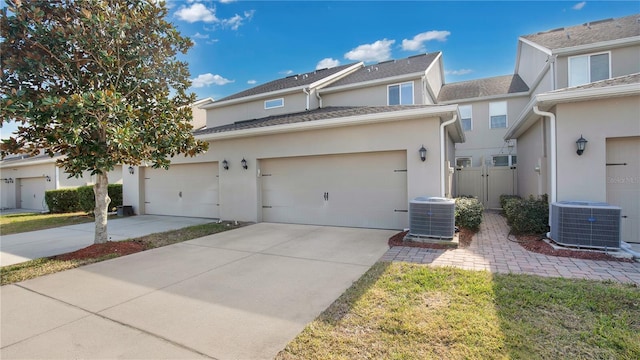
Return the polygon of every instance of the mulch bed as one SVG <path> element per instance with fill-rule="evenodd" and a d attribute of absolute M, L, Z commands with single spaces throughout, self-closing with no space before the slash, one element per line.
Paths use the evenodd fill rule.
<path fill-rule="evenodd" d="M 145 250 L 145 246 L 142 242 L 136 241 L 126 241 L 112 242 L 110 241 L 102 244 L 94 244 L 85 248 L 69 253 L 64 254 L 53 257 L 53 259 L 65 261 L 70 260 L 78 260 L 98 258 L 104 256 L 112 254 L 116 254 L 119 256 L 127 255 L 139 252 Z"/>
<path fill-rule="evenodd" d="M 541 239 L 541 236 L 519 235 L 516 238 L 518 243 L 524 248 L 529 251 L 545 255 L 561 257 L 566 257 L 578 259 L 597 260 L 611 261 L 628 262 L 633 263 L 634 259 L 616 257 L 602 252 L 582 251 L 567 249 L 557 249 Z"/>
<path fill-rule="evenodd" d="M 447 250 L 454 249 L 450 246 L 438 244 L 424 243 L 420 242 L 408 241 L 403 241 L 404 237 L 408 234 L 408 230 L 397 234 L 388 239 L 388 245 L 391 247 L 397 246 L 414 247 L 420 248 L 439 249 Z M 465 248 L 469 246 L 475 233 L 475 232 L 465 228 L 461 228 L 458 234 L 459 238 L 459 244 L 458 248 Z"/>

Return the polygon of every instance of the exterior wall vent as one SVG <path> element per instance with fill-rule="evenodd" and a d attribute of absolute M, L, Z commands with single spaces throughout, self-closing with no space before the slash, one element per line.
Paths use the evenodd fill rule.
<path fill-rule="evenodd" d="M 455 231 L 455 201 L 451 199 L 439 197 L 418 197 L 410 201 L 409 208 L 410 225 L 408 235 L 420 237 L 427 237 L 453 239 Z"/>
<path fill-rule="evenodd" d="M 551 203 L 550 216 L 551 220 L 549 238 L 559 244 L 567 246 L 585 248 L 614 249 L 619 249 L 621 245 L 621 208 L 600 202 L 578 201 L 563 201 Z"/>

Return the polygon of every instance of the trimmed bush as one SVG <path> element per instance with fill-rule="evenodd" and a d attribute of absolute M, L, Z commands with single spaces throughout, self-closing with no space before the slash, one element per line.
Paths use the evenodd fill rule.
<path fill-rule="evenodd" d="M 517 234 L 540 234 L 548 232 L 548 222 L 549 212 L 548 197 L 545 195 L 538 198 L 531 196 L 527 199 L 508 199 L 503 207 L 507 221 L 511 228 L 512 233 Z"/>
<path fill-rule="evenodd" d="M 95 206 L 95 195 L 93 191 L 93 186 L 84 186 L 77 188 L 78 194 L 79 207 L 82 209 L 81 210 L 89 213 L 93 213 Z M 118 206 L 122 206 L 122 184 L 108 184 L 108 194 L 111 199 L 109 206 L 110 211 Z"/>
<path fill-rule="evenodd" d="M 51 190 L 45 191 L 45 200 L 50 212 L 53 213 L 65 213 L 78 211 L 79 207 L 78 199 L 78 195 L 76 189 L 70 188 L 72 189 L 63 189 Z"/>
<path fill-rule="evenodd" d="M 467 228 L 474 231 L 478 231 L 482 220 L 484 207 L 481 202 L 475 197 L 459 197 L 455 199 L 455 222 L 457 226 Z"/>
<path fill-rule="evenodd" d="M 521 199 L 521 197 L 517 195 L 512 195 L 502 194 L 504 195 L 500 195 L 499 200 L 501 207 L 504 211 L 505 205 L 506 203 L 512 199 Z"/>

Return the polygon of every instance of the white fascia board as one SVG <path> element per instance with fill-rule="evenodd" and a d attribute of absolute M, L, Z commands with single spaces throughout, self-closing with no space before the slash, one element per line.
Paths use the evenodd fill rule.
<path fill-rule="evenodd" d="M 383 84 L 390 83 L 394 83 L 411 80 L 420 80 L 425 73 L 422 72 L 400 75 L 393 77 L 389 77 L 378 79 L 339 86 L 338 87 L 324 88 L 318 91 L 321 94 L 329 94 L 331 93 L 367 87 Z"/>
<path fill-rule="evenodd" d="M 521 92 L 508 94 L 503 94 L 487 96 L 471 98 L 467 98 L 438 102 L 441 104 L 451 104 L 468 103 L 484 101 L 497 100 L 514 98 L 519 97 L 529 96 L 530 90 L 525 92 Z"/>
<path fill-rule="evenodd" d="M 533 112 L 533 107 L 537 105 L 541 110 L 545 111 L 558 104 L 566 103 L 587 101 L 599 99 L 640 95 L 640 87 L 638 83 L 626 84 L 607 87 L 563 90 L 545 93 L 535 95 L 527 105 L 519 116 L 515 123 L 510 127 L 504 137 L 505 140 L 519 137 L 525 131 L 534 123 L 537 116 Z"/>
<path fill-rule="evenodd" d="M 206 105 L 199 107 L 202 109 L 210 109 L 214 108 L 227 106 L 242 103 L 249 102 L 262 99 L 274 98 L 286 94 L 300 92 L 307 88 L 307 86 L 300 86 L 296 87 L 288 88 L 275 91 L 262 93 L 244 97 L 228 100 L 221 102 L 216 102 Z"/>
<path fill-rule="evenodd" d="M 553 55 L 553 51 L 550 49 L 543 46 L 539 44 L 522 37 L 519 37 L 519 41 L 532 47 L 548 55 Z"/>
<path fill-rule="evenodd" d="M 590 52 L 595 52 L 599 51 L 608 50 L 619 47 L 627 46 L 636 45 L 640 44 L 640 35 L 632 37 L 601 42 L 570 47 L 553 49 L 553 55 L 567 56 L 585 53 Z"/>
<path fill-rule="evenodd" d="M 62 159 L 61 155 L 56 157 L 36 160 L 29 158 L 24 159 L 11 161 L 6 163 L 3 161 L 0 165 L 0 169 L 5 169 L 21 167 L 46 164 L 55 163 L 58 159 Z"/>
<path fill-rule="evenodd" d="M 200 108 L 200 106 L 206 103 L 213 103 L 214 101 L 214 99 L 210 97 L 204 99 L 202 99 L 195 102 L 189 106 L 196 107 Z"/>
<path fill-rule="evenodd" d="M 321 79 L 307 86 L 311 89 L 318 88 L 329 85 L 334 82 L 356 71 L 360 68 L 364 67 L 364 62 L 360 62 L 355 64 L 332 75 Z"/>
<path fill-rule="evenodd" d="M 419 118 L 430 117 L 450 116 L 455 113 L 458 114 L 458 109 L 456 105 L 450 105 L 440 106 L 436 105 L 432 107 L 380 113 L 359 115 L 330 119 L 269 126 L 265 127 L 239 130 L 208 134 L 197 135 L 196 139 L 207 141 L 224 140 L 231 139 L 292 132 L 314 130 L 339 127 L 361 125 L 394 121 L 407 120 Z"/>

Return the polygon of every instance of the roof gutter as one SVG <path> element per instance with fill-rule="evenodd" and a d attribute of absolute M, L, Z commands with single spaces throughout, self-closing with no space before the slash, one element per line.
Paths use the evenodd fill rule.
<path fill-rule="evenodd" d="M 551 158 L 551 193 L 550 204 L 556 202 L 557 196 L 557 162 L 556 155 L 557 157 L 556 136 L 556 117 L 554 113 L 539 110 L 538 105 L 534 105 L 533 108 L 533 112 L 537 115 L 541 116 L 548 117 L 550 121 L 550 136 Z M 551 225 L 550 222 L 550 217 L 549 220 L 549 225 Z"/>

